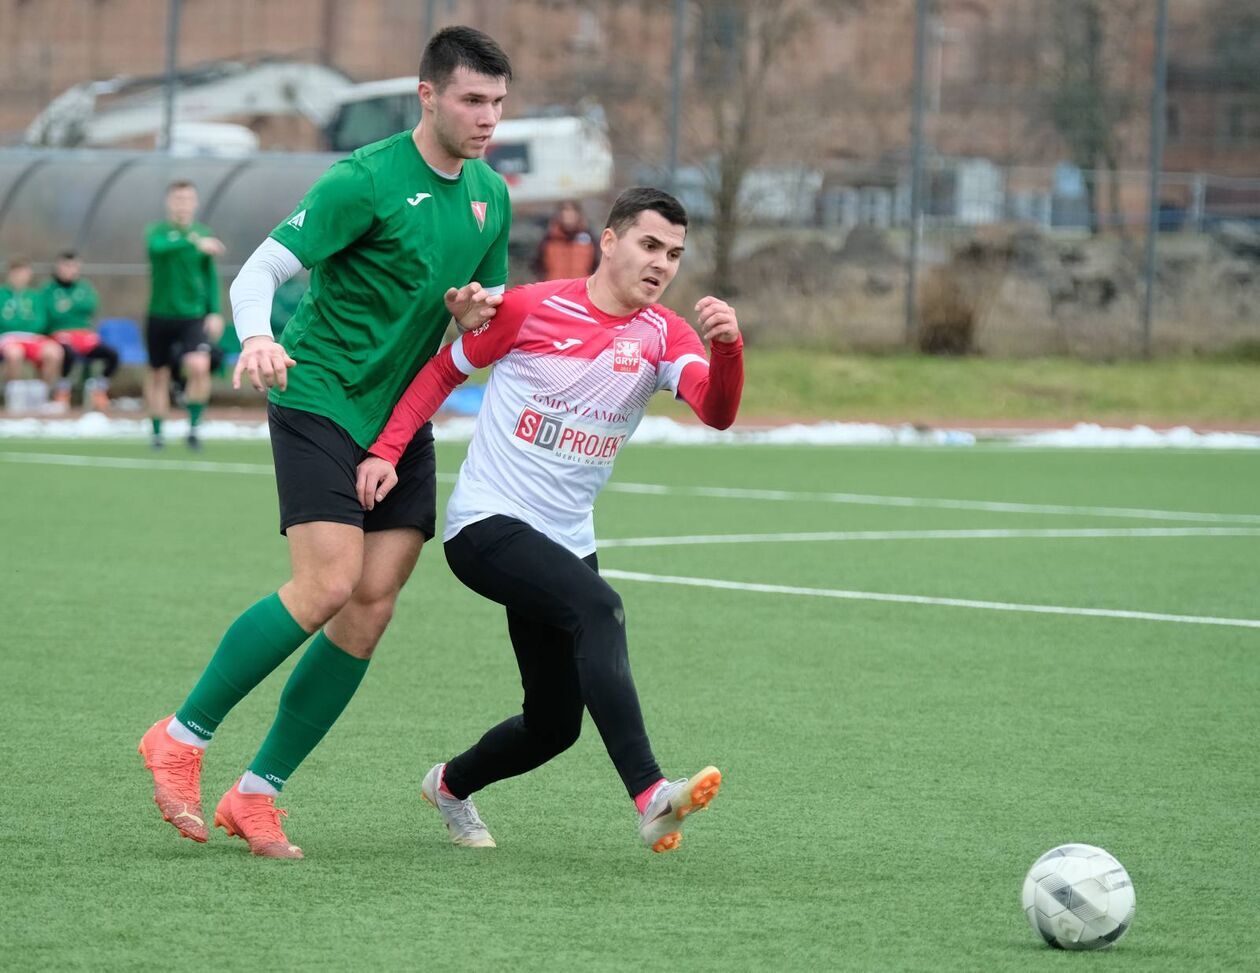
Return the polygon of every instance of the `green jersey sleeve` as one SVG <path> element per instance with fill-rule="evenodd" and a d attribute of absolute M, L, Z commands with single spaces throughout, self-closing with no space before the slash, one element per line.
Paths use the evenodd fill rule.
<path fill-rule="evenodd" d="M 500 232 L 480 263 L 472 279 L 477 281 L 484 287 L 493 287 L 506 284 L 509 276 L 508 257 L 508 240 L 511 224 L 511 208 L 506 192 L 503 196 L 503 210 L 505 214 Z"/>
<path fill-rule="evenodd" d="M 217 314 L 221 311 L 219 277 L 217 266 L 213 259 L 208 258 L 205 262 L 206 284 L 206 314 Z"/>
<path fill-rule="evenodd" d="M 181 233 L 174 236 L 169 232 L 172 228 L 170 224 L 162 223 L 151 223 L 145 229 L 147 251 L 152 256 L 162 255 L 173 251 L 191 248 L 193 244 Z"/>
<path fill-rule="evenodd" d="M 357 160 L 350 158 L 333 164 L 308 191 L 292 214 L 269 235 L 293 253 L 306 268 L 310 268 L 354 243 L 371 227 L 374 216 L 374 194 L 371 176 Z"/>

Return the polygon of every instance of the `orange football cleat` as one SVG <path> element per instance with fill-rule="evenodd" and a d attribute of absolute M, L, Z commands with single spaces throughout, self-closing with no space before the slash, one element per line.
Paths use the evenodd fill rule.
<path fill-rule="evenodd" d="M 229 836 L 239 836 L 248 842 L 251 852 L 255 855 L 272 858 L 299 859 L 304 857 L 300 848 L 289 841 L 282 828 L 281 817 L 287 815 L 287 810 L 275 808 L 275 797 L 263 794 L 243 794 L 238 789 L 239 779 L 223 796 L 215 810 L 214 825 L 223 828 Z"/>
<path fill-rule="evenodd" d="M 207 842 L 208 829 L 205 823 L 200 794 L 200 771 L 204 749 L 175 740 L 165 731 L 174 714 L 157 721 L 143 736 L 137 749 L 154 778 L 154 799 L 164 819 L 174 825 L 182 836 L 198 842 Z"/>

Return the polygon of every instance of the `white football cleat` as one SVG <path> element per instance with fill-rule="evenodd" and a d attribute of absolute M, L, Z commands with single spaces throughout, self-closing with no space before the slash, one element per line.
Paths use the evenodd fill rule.
<path fill-rule="evenodd" d="M 466 847 L 489 848 L 496 847 L 496 843 L 481 819 L 471 799 L 460 800 L 442 793 L 440 789 L 445 763 L 438 763 L 426 774 L 422 782 L 421 791 L 423 799 L 437 809 L 445 822 L 453 842 Z"/>
<path fill-rule="evenodd" d="M 708 766 L 690 778 L 666 782 L 658 786 L 640 819 L 639 835 L 653 852 L 663 852 L 676 849 L 681 841 L 681 830 L 683 819 L 692 812 L 706 809 L 720 788 L 721 774 L 714 766 Z"/>

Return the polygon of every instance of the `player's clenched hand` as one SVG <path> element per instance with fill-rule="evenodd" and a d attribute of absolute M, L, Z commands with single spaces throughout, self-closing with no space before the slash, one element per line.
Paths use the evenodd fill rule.
<path fill-rule="evenodd" d="M 461 332 L 476 330 L 494 317 L 498 305 L 502 303 L 502 294 L 490 295 L 478 282 L 474 281 L 461 288 L 449 288 L 444 296 L 445 304 Z"/>
<path fill-rule="evenodd" d="M 735 311 L 729 304 L 712 296 L 705 296 L 694 306 L 697 312 L 701 336 L 707 340 L 729 343 L 735 342 L 739 338 L 740 334 Z"/>
<path fill-rule="evenodd" d="M 261 392 L 276 386 L 283 391 L 287 386 L 287 369 L 296 365 L 295 360 L 291 358 L 282 346 L 272 338 L 260 335 L 247 338 L 243 343 L 241 353 L 233 373 L 233 389 L 241 388 L 241 376 L 247 373 L 254 388 Z"/>
<path fill-rule="evenodd" d="M 371 511 L 376 503 L 382 501 L 399 481 L 394 465 L 382 458 L 370 455 L 358 465 L 356 487 L 357 495 L 363 509 Z"/>
<path fill-rule="evenodd" d="M 226 252 L 226 248 L 222 241 L 214 237 L 204 237 L 197 235 L 190 234 L 189 238 L 194 244 L 198 250 L 204 254 L 214 257 L 222 256 Z"/>
<path fill-rule="evenodd" d="M 212 313 L 205 316 L 203 326 L 207 336 L 211 341 L 218 342 L 222 336 L 224 331 L 224 320 L 222 315 L 217 313 Z"/>

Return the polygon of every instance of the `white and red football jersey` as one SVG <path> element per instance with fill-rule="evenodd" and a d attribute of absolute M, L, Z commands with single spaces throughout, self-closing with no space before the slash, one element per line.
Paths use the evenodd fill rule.
<path fill-rule="evenodd" d="M 663 388 L 684 396 L 706 422 L 730 425 L 742 386 L 741 343 L 722 349 L 726 381 L 711 383 L 703 344 L 688 322 L 662 306 L 652 305 L 624 318 L 607 315 L 592 305 L 583 278 L 516 287 L 507 293 L 492 322 L 448 345 L 419 373 L 370 452 L 396 462 L 417 428 L 431 416 L 452 388 L 478 368 L 494 365 L 466 458 L 448 504 L 443 539 L 450 539 L 464 527 L 497 513 L 522 520 L 580 557 L 594 552 L 593 502 L 610 475 L 616 457 L 638 425 L 651 396 Z"/>

